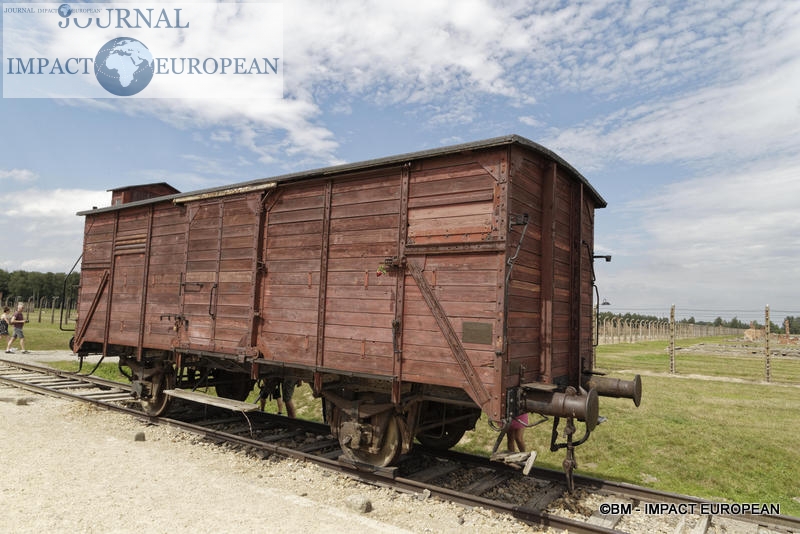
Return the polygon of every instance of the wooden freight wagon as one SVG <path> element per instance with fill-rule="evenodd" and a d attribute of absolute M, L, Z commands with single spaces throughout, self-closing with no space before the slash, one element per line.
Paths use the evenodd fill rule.
<path fill-rule="evenodd" d="M 243 183 L 227 187 L 153 197 L 80 213 L 86 218 L 78 321 L 73 347 L 76 352 L 119 356 L 121 367 L 129 369 L 135 392 L 152 414 L 167 409 L 170 390 L 214 386 L 218 395 L 243 400 L 257 379 L 274 376 L 306 379 L 324 402 L 326 416 L 346 453 L 360 461 L 387 466 L 416 439 L 427 445 L 447 448 L 455 444 L 483 412 L 502 429 L 522 411 L 584 420 L 589 431 L 597 422 L 597 394 L 640 399 L 640 381 L 615 381 L 592 376 L 593 236 L 595 210 L 606 202 L 574 168 L 546 148 L 516 135 Z"/>

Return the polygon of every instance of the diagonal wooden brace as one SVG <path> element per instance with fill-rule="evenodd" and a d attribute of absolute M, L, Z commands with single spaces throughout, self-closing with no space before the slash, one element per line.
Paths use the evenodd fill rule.
<path fill-rule="evenodd" d="M 468 383 L 468 393 L 482 408 L 490 401 L 490 397 L 479 377 L 445 312 L 419 267 L 412 261 L 408 261 L 407 266 L 412 277 L 415 281 L 440 330 L 445 338 Z"/>
<path fill-rule="evenodd" d="M 80 347 L 89 325 L 98 305 L 106 285 L 110 277 L 110 273 L 107 269 L 103 274 L 94 298 L 86 315 L 82 320 L 81 328 L 74 338 L 74 347 Z"/>

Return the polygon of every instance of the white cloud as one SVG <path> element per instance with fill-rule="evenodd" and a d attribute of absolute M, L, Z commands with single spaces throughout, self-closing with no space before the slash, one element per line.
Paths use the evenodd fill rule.
<path fill-rule="evenodd" d="M 582 3 L 470 0 L 459 2 L 457 9 L 445 0 L 398 2 L 347 0 L 338 3 L 299 1 L 284 4 L 285 99 L 249 100 L 160 100 L 90 103 L 84 104 L 116 109 L 132 116 L 150 115 L 179 128 L 214 129 L 205 137 L 215 142 L 232 142 L 251 151 L 262 164 L 280 163 L 293 169 L 340 163 L 338 137 L 324 121 L 322 108 L 330 101 L 333 113 L 347 113 L 364 101 L 377 107 L 405 106 L 423 110 L 415 115 L 422 128 L 456 129 L 493 119 L 484 108 L 486 99 L 496 99 L 514 106 L 532 106 L 550 97 L 573 92 L 609 100 L 609 107 L 619 110 L 580 126 L 552 134 L 556 150 L 592 163 L 631 152 L 644 161 L 663 161 L 686 156 L 703 157 L 716 149 L 709 139 L 726 144 L 721 150 L 753 149 L 755 139 L 766 145 L 776 140 L 767 130 L 777 121 L 792 122 L 786 106 L 797 111 L 791 88 L 799 86 L 796 66 L 781 64 L 796 56 L 800 10 L 797 3 L 720 0 L 652 6 L 652 2 L 611 0 Z M 521 121 L 525 126 L 542 127 L 528 112 Z M 619 109 L 624 98 L 642 104 L 630 109 Z M 213 55 L 214 43 L 197 43 L 201 50 Z M 678 98 L 664 98 L 667 89 L 682 92 Z M 247 32 L 237 31 L 221 38 L 234 39 Z M 785 135 L 796 132 L 784 126 Z"/>
<path fill-rule="evenodd" d="M 640 200 L 631 202 L 621 210 L 638 222 L 638 227 L 627 229 L 624 234 L 607 236 L 604 244 L 615 257 L 613 267 L 604 268 L 601 286 L 620 304 L 661 304 L 664 308 L 678 299 L 680 305 L 761 310 L 768 302 L 777 310 L 793 310 L 799 313 L 800 287 L 796 282 L 800 277 L 800 235 L 797 231 L 797 200 L 800 196 L 800 156 L 778 161 L 761 162 L 744 167 L 735 172 L 715 174 L 673 183 Z"/>
<path fill-rule="evenodd" d="M 36 172 L 26 169 L 18 169 L 4 170 L 0 169 L 0 181 L 7 181 L 17 183 L 29 183 L 34 182 L 39 178 Z"/>
<path fill-rule="evenodd" d="M 223 129 L 219 130 L 216 130 L 211 133 L 209 137 L 211 141 L 219 143 L 227 143 L 232 141 L 232 133 L 228 130 Z"/>
<path fill-rule="evenodd" d="M 531 127 L 538 127 L 544 125 L 541 121 L 536 118 L 532 116 L 521 116 L 517 119 L 522 123 Z"/>
<path fill-rule="evenodd" d="M 10 236 L 6 241 L 0 267 L 6 270 L 68 271 L 81 253 L 84 219 L 75 215 L 79 211 L 110 205 L 110 192 L 74 189 L 60 189 L 50 190 L 28 189 L 11 193 L 0 193 L 0 205 L 5 207 L 0 213 L 0 227 L 4 228 L 6 236 Z"/>
<path fill-rule="evenodd" d="M 771 65 L 758 74 L 732 85 L 707 87 L 679 97 L 656 101 L 594 120 L 587 125 L 558 132 L 547 143 L 573 160 L 582 159 L 586 168 L 594 168 L 617 161 L 643 163 L 687 162 L 709 160 L 724 164 L 727 159 L 730 163 L 795 151 L 800 137 L 800 104 L 795 88 L 800 86 L 800 58 L 775 66 Z"/>
<path fill-rule="evenodd" d="M 626 99 L 633 104 L 591 119 L 578 126 L 553 131 L 546 143 L 582 168 L 591 169 L 621 161 L 640 163 L 697 162 L 734 166 L 743 161 L 795 152 L 800 132 L 800 100 L 795 89 L 800 85 L 800 61 L 795 52 L 800 46 L 800 34 L 794 30 L 800 22 L 800 9 L 797 4 L 744 2 L 729 5 L 725 2 L 710 3 L 691 3 L 668 12 L 669 23 L 650 27 L 645 21 L 648 11 L 634 3 L 631 16 L 642 21 L 629 41 L 613 31 L 600 68 L 586 61 L 585 68 L 567 72 L 585 78 L 579 85 L 586 87 L 590 81 L 609 93 L 624 94 L 642 92 L 643 96 Z M 668 97 L 662 90 L 671 86 L 680 90 Z"/>

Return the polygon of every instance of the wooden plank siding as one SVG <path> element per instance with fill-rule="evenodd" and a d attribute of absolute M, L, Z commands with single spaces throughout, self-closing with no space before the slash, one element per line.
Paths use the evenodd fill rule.
<path fill-rule="evenodd" d="M 500 382 L 496 351 L 502 349 L 503 330 L 502 317 L 503 298 L 502 285 L 497 283 L 504 270 L 504 253 L 478 250 L 475 245 L 502 239 L 505 230 L 498 222 L 497 213 L 505 202 L 503 190 L 498 184 L 498 179 L 477 154 L 467 154 L 414 163 L 411 167 L 409 185 L 407 259 L 419 266 L 435 298 L 443 310 L 456 339 L 468 362 L 457 362 L 452 345 L 454 341 L 446 335 L 416 283 L 409 274 L 405 274 L 405 307 L 403 315 L 402 380 L 462 388 L 480 405 L 483 392 L 469 383 L 468 374 L 474 372 L 493 403 L 483 406 L 490 414 L 499 413 L 500 402 L 498 388 Z M 466 322 L 487 329 L 491 334 L 477 341 L 464 342 L 464 326 Z M 494 150 L 491 159 L 505 159 L 506 149 Z"/>
<path fill-rule="evenodd" d="M 495 393 L 496 373 L 495 343 L 501 330 L 496 319 L 497 299 L 497 269 L 502 269 L 503 261 L 502 255 L 485 253 L 475 254 L 453 254 L 431 255 L 424 258 L 408 258 L 423 267 L 423 275 L 445 313 L 481 383 L 490 395 Z M 403 325 L 403 380 L 408 381 L 456 387 L 470 391 L 467 379 L 454 358 L 454 354 L 431 309 L 425 302 L 420 289 L 410 275 L 405 276 L 405 305 Z M 464 342 L 464 326 L 465 322 L 488 325 L 491 335 L 479 342 Z"/>
<path fill-rule="evenodd" d="M 547 162 L 524 151 L 512 151 L 510 166 L 510 213 L 520 215 L 528 214 L 528 226 L 517 224 L 512 227 L 509 235 L 506 256 L 513 257 L 519 245 L 519 251 L 512 267 L 507 289 L 507 326 L 508 345 L 504 377 L 505 387 L 511 387 L 521 382 L 533 382 L 539 380 L 543 366 L 541 330 L 542 326 L 542 264 L 543 182 L 543 176 L 547 169 Z"/>
<path fill-rule="evenodd" d="M 146 254 L 149 238 L 150 208 L 141 207 L 126 211 L 117 218 L 113 242 L 110 289 L 106 305 L 107 314 L 105 324 L 107 335 L 106 343 L 137 347 L 142 324 L 141 311 L 146 261 Z"/>
<path fill-rule="evenodd" d="M 580 344 L 579 350 L 581 357 L 581 371 L 593 371 L 595 362 L 594 340 L 595 326 L 593 322 L 594 312 L 593 268 L 595 204 L 590 196 L 586 194 L 585 188 L 580 186 L 583 193 L 581 208 L 582 212 L 581 221 L 581 240 L 584 244 L 580 264 L 582 276 L 580 316 L 580 330 L 579 334 Z"/>
<path fill-rule="evenodd" d="M 239 197 L 228 198 L 223 201 L 220 256 L 218 278 L 218 285 L 213 305 L 215 324 L 214 351 L 241 354 L 248 350 L 251 342 L 251 331 L 254 313 L 252 288 L 257 274 L 255 241 L 258 233 L 260 202 L 260 194 L 250 194 Z"/>
<path fill-rule="evenodd" d="M 76 342 L 79 346 L 84 340 L 102 343 L 105 338 L 105 324 L 107 297 L 109 291 L 107 282 L 103 283 L 110 274 L 114 232 L 116 227 L 117 212 L 99 214 L 86 217 L 84 228 L 84 237 L 82 263 L 78 301 L 77 316 L 80 324 L 76 326 Z"/>
<path fill-rule="evenodd" d="M 591 310 L 592 302 L 591 259 L 595 202 L 585 191 L 584 185 L 543 157 L 523 150 L 512 149 L 510 209 L 512 213 L 529 213 L 529 224 L 510 278 L 507 325 L 509 340 L 506 386 L 513 386 L 522 381 L 578 385 L 580 365 L 588 366 L 592 355 L 591 334 Z M 522 225 L 512 227 L 507 254 L 513 256 L 521 237 Z"/>
<path fill-rule="evenodd" d="M 572 286 L 571 281 L 572 276 L 571 263 L 571 206 L 570 183 L 564 179 L 556 166 L 556 186 L 553 281 L 554 292 L 553 297 L 553 323 L 552 334 L 553 344 L 551 370 L 553 383 L 565 384 L 569 383 L 570 340 Z"/>
<path fill-rule="evenodd" d="M 322 182 L 311 184 L 300 184 L 284 188 L 276 193 L 277 197 L 267 208 L 264 237 L 266 241 L 264 258 L 266 269 L 262 292 L 261 317 L 257 346 L 263 357 L 270 360 L 312 366 L 316 364 L 320 286 L 320 277 L 326 209 L 326 184 Z"/>
<path fill-rule="evenodd" d="M 253 317 L 253 296 L 251 288 L 255 282 L 256 271 L 256 250 L 254 246 L 260 207 L 260 194 L 226 196 L 191 204 L 187 207 L 186 262 L 182 286 L 181 312 L 188 323 L 181 332 L 180 348 L 196 351 L 213 351 L 238 355 L 249 350 Z"/>
<path fill-rule="evenodd" d="M 181 313 L 180 298 L 182 291 L 181 285 L 186 261 L 186 211 L 184 207 L 176 207 L 169 203 L 154 204 L 149 257 L 148 281 L 145 316 L 145 329 L 142 343 L 144 347 L 166 350 L 170 349 L 177 344 L 177 334 L 175 330 L 175 318 Z"/>
<path fill-rule="evenodd" d="M 471 150 L 460 150 L 291 177 L 249 192 L 237 189 L 171 200 L 155 199 L 86 213 L 79 312 L 82 341 L 144 349 L 199 351 L 221 358 L 259 360 L 323 372 L 374 376 L 392 382 L 395 401 L 402 381 L 464 389 L 494 421 L 504 417 L 506 388 L 533 382 L 578 385 L 580 371 L 592 368 L 592 263 L 594 210 L 604 202 L 573 168 L 549 152 L 515 141 Z M 387 274 L 378 276 L 380 265 L 387 265 Z"/>
<path fill-rule="evenodd" d="M 392 168 L 350 179 L 335 181 L 332 185 L 327 282 L 324 323 L 324 346 L 323 367 L 357 372 L 391 376 L 393 372 L 393 334 L 392 323 L 395 317 L 396 293 L 396 280 L 390 276 L 377 276 L 378 266 L 398 254 L 398 238 L 400 214 L 401 173 L 399 168 Z"/>
<path fill-rule="evenodd" d="M 427 162 L 412 170 L 409 192 L 408 211 L 408 244 L 435 244 L 476 242 L 489 238 L 493 232 L 493 217 L 496 201 L 494 188 L 495 180 L 479 162 L 461 157 L 452 157 L 432 162 Z"/>

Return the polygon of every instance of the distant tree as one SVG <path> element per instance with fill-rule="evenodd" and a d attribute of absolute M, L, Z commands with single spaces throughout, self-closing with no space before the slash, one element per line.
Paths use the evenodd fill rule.
<path fill-rule="evenodd" d="M 8 290 L 9 292 L 8 297 L 15 299 L 19 296 L 23 301 L 34 295 L 29 283 L 29 272 L 18 270 L 10 273 L 8 283 Z"/>
<path fill-rule="evenodd" d="M 78 295 L 78 288 L 80 284 L 80 273 L 74 272 L 67 276 L 62 273 L 57 295 L 60 294 L 65 287 L 66 289 L 66 293 L 65 298 L 75 300 Z"/>
<path fill-rule="evenodd" d="M 5 296 L 7 296 L 9 292 L 8 286 L 9 274 L 7 271 L 0 269 L 0 292 Z"/>
<path fill-rule="evenodd" d="M 649 315 L 634 314 L 630 313 L 620 314 L 616 314 L 609 312 L 601 312 L 598 317 L 600 321 L 614 319 L 619 319 L 633 321 L 667 321 L 667 319 L 663 317 L 661 318 L 655 316 Z"/>
<path fill-rule="evenodd" d="M 54 297 L 61 299 L 65 286 L 64 282 L 67 277 L 66 273 L 51 273 L 31 272 L 19 270 L 9 273 L 0 269 L 0 290 L 3 296 L 3 301 L 20 299 L 25 302 L 33 299 L 37 306 L 46 297 L 48 306 L 52 303 Z M 77 296 L 76 289 L 80 280 L 80 273 L 74 272 L 69 275 L 67 286 L 67 294 L 65 298 L 74 300 Z"/>
<path fill-rule="evenodd" d="M 733 328 L 747 328 L 747 325 L 741 321 L 735 316 L 734 316 L 729 323 L 728 327 Z"/>
<path fill-rule="evenodd" d="M 792 316 L 786 316 L 782 324 L 789 320 L 789 334 L 800 334 L 800 318 Z M 785 329 L 782 329 L 782 332 L 785 332 Z"/>

